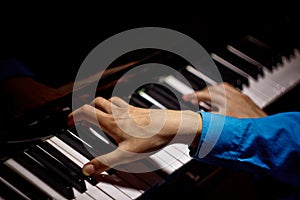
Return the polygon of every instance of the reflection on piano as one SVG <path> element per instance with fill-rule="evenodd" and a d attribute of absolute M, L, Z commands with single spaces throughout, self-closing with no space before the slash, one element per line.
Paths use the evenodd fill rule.
<path fill-rule="evenodd" d="M 164 148 L 147 159 L 122 166 L 126 170 L 134 166 L 149 169 L 154 165 L 163 166 L 160 170 L 141 173 L 128 173 L 121 170 L 111 169 L 104 173 L 100 180 L 82 175 L 80 167 L 94 157 L 91 153 L 101 154 L 106 153 L 93 146 L 93 141 L 97 141 L 97 146 L 104 146 L 111 150 L 114 146 L 94 127 L 85 130 L 89 136 L 83 139 L 78 137 L 76 130 L 69 130 L 61 123 L 70 110 L 70 96 L 67 96 L 57 104 L 51 104 L 51 108 L 30 117 L 24 116 L 16 126 L 16 131 L 32 131 L 38 133 L 44 131 L 41 138 L 31 141 L 19 143 L 10 135 L 3 144 L 10 152 L 1 152 L 0 189 L 0 197 L 7 199 L 150 199 L 159 198 L 164 192 L 172 197 L 185 192 L 184 196 L 194 195 L 193 190 L 205 191 L 200 187 L 204 187 L 214 180 L 224 169 L 202 163 L 194 162 L 189 155 L 188 145 L 176 144 Z M 208 49 L 219 70 L 224 81 L 228 82 L 253 99 L 259 107 L 269 110 L 276 101 L 298 86 L 300 81 L 300 52 L 296 35 L 291 37 L 290 32 L 270 30 L 262 32 L 258 31 L 249 33 L 230 41 L 220 47 Z M 160 81 L 160 85 L 153 84 L 142 86 L 131 95 L 122 97 L 133 105 L 141 107 L 154 107 L 162 109 L 189 109 L 196 110 L 193 106 L 175 97 L 198 90 L 208 85 L 217 84 L 216 80 L 197 70 L 184 60 L 166 52 L 149 50 L 154 54 L 141 61 L 128 66 L 130 68 L 142 63 L 153 62 L 162 62 L 177 69 L 187 79 L 189 83 L 174 74 L 162 74 L 155 80 Z M 105 81 L 99 87 L 98 94 L 107 97 L 111 94 L 110 87 L 103 87 Z M 207 105 L 201 104 L 198 109 L 208 110 Z M 130 84 L 130 80 L 123 84 L 126 88 Z M 150 69 L 146 69 L 144 74 L 138 74 L 143 77 Z M 172 88 L 174 92 L 171 92 L 165 88 Z M 125 73 L 121 69 L 118 73 Z M 288 24 L 286 28 L 290 28 Z"/>

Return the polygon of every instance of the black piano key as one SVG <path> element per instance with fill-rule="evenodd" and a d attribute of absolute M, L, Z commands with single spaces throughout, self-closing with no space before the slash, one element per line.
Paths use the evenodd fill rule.
<path fill-rule="evenodd" d="M 227 82 L 234 86 L 235 87 L 241 90 L 242 90 L 243 84 L 248 85 L 249 85 L 248 79 L 245 78 L 225 66 L 220 63 L 216 61 L 217 62 L 215 62 L 218 69 L 222 78 L 223 82 Z"/>
<path fill-rule="evenodd" d="M 145 103 L 144 100 L 141 100 L 133 96 L 136 96 L 134 95 L 133 95 L 130 97 L 129 104 L 137 107 L 145 108 L 149 108 L 152 106 L 150 105 L 149 107 L 148 103 Z"/>
<path fill-rule="evenodd" d="M 14 187 L 23 194 L 30 199 L 43 199 L 47 200 L 52 198 L 51 197 L 44 193 L 44 192 L 37 188 L 29 182 L 22 177 L 16 173 L 11 169 L 5 165 L 0 165 L 0 172 L 1 178 L 2 178 Z M 9 199 L 13 199 L 11 196 Z"/>
<path fill-rule="evenodd" d="M 104 144 L 104 142 L 99 139 L 97 147 L 96 145 L 94 148 L 95 143 L 87 143 L 87 141 L 85 141 L 85 138 L 82 138 L 82 140 L 90 146 L 88 154 L 84 144 L 76 138 L 71 135 L 67 133 L 64 133 L 58 136 L 56 136 L 60 139 L 65 142 L 81 154 L 83 155 L 86 154 L 90 157 L 84 156 L 91 160 L 92 159 L 97 155 L 102 155 L 100 154 L 102 153 L 98 154 L 96 150 L 98 145 L 102 146 L 107 145 L 108 144 Z M 148 168 L 152 169 L 156 167 L 150 162 L 152 161 L 147 161 L 147 159 L 142 163 L 148 166 Z M 157 171 L 159 177 L 166 177 L 167 175 L 166 173 L 160 170 Z M 92 153 L 92 154 L 90 153 L 91 151 Z M 100 144 L 101 143 L 103 144 Z"/>
<path fill-rule="evenodd" d="M 91 148 L 86 145 L 83 144 L 82 141 L 79 140 L 71 135 L 72 134 L 66 133 L 61 133 L 63 134 L 59 134 L 57 137 L 73 148 L 88 159 L 90 160 L 94 158 L 95 156 L 90 152 L 93 152 Z"/>
<path fill-rule="evenodd" d="M 28 155 L 24 152 L 23 153 L 15 156 L 14 159 L 21 165 L 34 174 L 56 191 L 63 196 L 69 199 L 70 199 L 74 198 L 74 194 L 72 186 L 60 177 L 55 174 L 40 163 L 35 160 Z"/>
<path fill-rule="evenodd" d="M 232 46 L 238 50 L 242 52 L 251 58 L 262 64 L 264 66 L 270 70 L 272 70 L 273 66 L 272 57 L 269 52 L 259 47 L 254 45 L 247 41 L 242 39 L 243 40 L 233 41 L 230 45 Z"/>
<path fill-rule="evenodd" d="M 169 109 L 178 110 L 180 109 L 180 105 L 179 105 L 178 101 L 175 100 L 178 98 L 174 97 L 173 100 L 167 98 L 163 96 L 159 93 L 153 90 L 152 91 L 152 87 L 147 87 L 149 88 L 145 88 L 145 92 L 160 103 L 164 105 L 165 107 Z M 154 85 L 153 87 L 155 87 Z"/>
<path fill-rule="evenodd" d="M 170 91 L 165 89 L 166 88 L 160 85 L 153 85 L 155 86 L 151 87 L 151 90 L 155 92 L 159 95 L 176 105 L 177 108 L 182 110 L 191 108 L 187 105 L 187 104 L 183 102 L 181 96 L 177 96 L 176 98 L 175 94 Z"/>
<path fill-rule="evenodd" d="M 162 86 L 158 85 L 156 87 L 156 85 L 151 88 L 151 90 L 152 90 L 162 97 L 167 99 L 172 102 L 176 105 L 176 109 L 179 110 L 186 110 L 191 109 L 196 106 L 193 105 L 193 106 L 189 103 L 191 102 L 185 102 L 182 100 L 182 96 L 178 93 L 176 94 L 181 96 L 174 96 L 176 95 L 172 93 L 167 90 Z"/>
<path fill-rule="evenodd" d="M 88 133 L 90 132 L 87 128 L 88 127 L 78 126 L 82 131 L 86 131 L 87 133 L 87 135 L 91 136 L 91 138 L 82 138 L 85 142 L 89 144 L 94 150 L 95 148 L 94 152 L 98 155 L 101 155 L 110 151 L 112 151 L 117 147 L 113 145 L 115 144 L 110 143 L 108 144 L 96 137 L 92 133 Z M 152 172 L 146 173 L 150 176 L 151 176 L 155 177 L 158 180 L 164 180 L 160 177 L 165 177 L 167 176 L 166 173 L 158 169 L 156 173 Z M 117 174 L 113 173 L 117 170 L 111 169 L 106 172 L 111 175 L 115 175 L 120 178 L 123 179 L 122 177 L 123 177 L 128 173 L 124 172 L 120 172 Z M 154 167 L 152 162 L 146 159 L 143 162 L 143 164 L 147 166 L 149 169 L 153 169 Z M 123 180 L 134 186 L 134 188 L 138 188 L 139 186 L 136 185 L 132 182 L 135 182 L 135 180 Z M 105 153 L 101 148 L 98 147 L 104 147 L 105 145 L 107 149 L 106 149 Z M 131 177 L 137 179 L 140 174 L 141 176 L 141 173 L 140 172 L 139 175 L 138 175 Z M 141 181 L 145 182 L 146 185 L 147 181 L 146 179 L 145 181 L 145 175 L 143 180 L 142 178 Z M 98 127 L 93 127 L 96 132 L 98 132 L 100 131 L 96 128 Z M 121 174 L 121 176 L 117 175 L 120 174 Z"/>
<path fill-rule="evenodd" d="M 63 164 L 65 167 L 75 172 L 79 177 L 83 178 L 93 185 L 95 185 L 99 182 L 94 178 L 89 176 L 84 176 L 82 173 L 82 169 L 70 159 L 62 153 L 53 147 L 53 146 L 46 142 L 42 142 L 44 143 L 39 144 L 39 146 L 50 154 Z"/>
<path fill-rule="evenodd" d="M 196 91 L 191 88 L 190 87 L 186 82 L 186 81 L 171 75 L 172 76 L 166 77 L 165 76 L 166 80 L 162 85 L 162 86 L 167 88 L 170 87 L 172 88 L 172 93 L 174 93 L 174 96 L 178 97 L 178 100 L 181 104 L 181 110 L 186 110 L 184 109 L 196 111 L 202 110 L 207 111 L 207 109 L 201 105 L 197 104 L 197 105 L 192 104 L 191 102 L 187 102 L 182 100 L 182 95 L 189 93 L 193 93 Z M 182 84 L 185 85 L 183 89 L 182 86 L 177 87 L 177 80 L 180 85 Z M 188 91 L 183 91 L 186 90 Z M 185 88 L 186 87 L 188 88 Z"/>
<path fill-rule="evenodd" d="M 207 83 L 202 79 L 187 71 L 185 66 L 180 72 L 191 85 L 192 87 L 195 91 L 200 90 L 201 90 L 207 86 Z"/>
<path fill-rule="evenodd" d="M 102 155 L 102 154 L 107 153 L 114 150 L 115 148 L 114 144 L 112 142 L 104 141 L 95 135 L 97 134 L 101 134 L 97 127 L 92 126 L 90 127 L 86 127 L 78 125 L 76 127 L 77 132 L 78 131 L 82 131 L 80 132 L 82 133 L 77 135 L 83 135 L 84 134 L 86 136 L 81 137 L 81 146 L 84 143 L 89 146 L 89 147 L 94 152 L 90 152 L 95 156 Z M 124 186 L 124 188 L 119 188 L 119 189 L 127 195 L 127 191 L 129 196 L 134 196 L 138 193 L 140 193 L 140 191 L 138 191 L 138 186 L 134 184 L 134 180 L 124 180 L 116 174 L 112 173 L 108 173 L 112 171 L 109 170 L 107 171 L 108 175 L 106 176 L 95 176 L 95 177 L 98 181 L 99 182 L 103 182 L 102 181 L 110 183 L 116 187 L 117 189 L 120 183 L 120 187 Z M 135 186 L 131 189 L 129 189 L 125 188 L 130 186 L 128 185 L 132 185 Z M 71 135 L 76 135 L 78 134 L 73 130 Z M 78 141 L 76 137 L 72 138 L 76 141 Z M 80 153 L 80 148 L 79 151 L 76 149 L 74 149 Z M 103 147 L 107 147 L 108 148 L 103 148 Z M 83 145 L 82 148 L 84 148 Z M 136 190 L 133 189 L 136 188 Z"/>
<path fill-rule="evenodd" d="M 197 107 L 189 102 L 183 102 L 182 99 L 182 94 L 174 88 L 171 93 L 167 88 L 168 88 L 166 84 L 165 83 L 161 85 L 160 86 L 156 85 L 149 86 L 144 88 L 143 91 L 144 93 L 148 95 L 164 107 L 164 108 L 178 110 L 196 110 L 195 107 Z M 160 87 L 165 88 L 165 90 L 164 92 L 161 90 L 155 88 Z M 156 108 L 161 109 L 161 106 L 156 105 L 155 109 Z M 141 98 L 145 98 L 145 100 L 150 102 L 150 100 L 149 100 L 144 97 Z M 156 103 L 152 102 L 151 103 L 155 106 Z M 169 93 L 169 95 L 166 94 Z M 171 96 L 171 97 L 169 96 L 170 94 Z"/>
<path fill-rule="evenodd" d="M 258 75 L 263 75 L 263 69 L 260 67 L 253 65 L 252 64 L 237 56 L 229 51 L 225 49 L 217 49 L 219 50 L 215 50 L 214 53 L 231 64 L 245 72 L 249 75 L 255 79 L 259 78 L 258 77 Z"/>
<path fill-rule="evenodd" d="M 158 107 L 154 105 L 150 102 L 145 99 L 139 95 L 137 91 L 136 91 L 128 98 L 130 98 L 129 100 L 129 104 L 139 107 L 146 108 L 155 108 L 157 109 Z"/>
<path fill-rule="evenodd" d="M 53 157 L 48 154 L 37 146 L 33 146 L 25 152 L 27 152 L 27 153 L 50 170 L 52 174 L 56 174 L 70 184 L 80 192 L 82 192 L 82 193 L 86 191 L 86 186 L 83 178 L 77 174 L 77 173 L 72 170 L 68 168 L 63 164 L 59 162 Z"/>
<path fill-rule="evenodd" d="M 258 47 L 263 49 L 269 53 L 271 61 L 274 66 L 275 66 L 280 63 L 282 63 L 282 55 L 281 55 L 273 48 L 263 41 L 253 36 L 248 34 L 243 38 L 248 41 L 254 45 L 258 46 Z"/>
<path fill-rule="evenodd" d="M 59 135 L 57 137 L 67 144 L 79 153 L 88 159 L 91 160 L 96 157 L 108 152 L 112 151 L 114 146 L 112 144 L 110 145 L 105 144 L 107 143 L 102 142 L 100 138 L 95 138 L 91 139 L 91 137 L 93 137 L 90 133 L 86 133 L 88 134 L 79 139 L 72 134 L 67 132 Z"/>
<path fill-rule="evenodd" d="M 135 174 L 126 172 L 126 171 L 111 168 L 109 173 L 114 174 L 121 178 L 129 184 L 134 188 L 138 189 L 139 190 L 143 190 L 145 191 L 149 189 L 151 187 L 144 181 L 146 180 L 140 180 L 137 175 L 136 177 Z"/>
<path fill-rule="evenodd" d="M 19 191 L 17 191 L 4 183 L 0 180 L 0 199 L 7 200 L 5 199 L 10 200 L 10 199 L 15 200 L 27 200 L 31 198 L 29 198 Z"/>
<path fill-rule="evenodd" d="M 76 128 L 76 132 L 74 129 L 72 133 L 76 134 L 74 135 L 79 135 L 83 141 L 91 147 L 90 149 L 96 157 L 110 152 L 116 149 L 117 148 L 117 144 L 115 142 L 110 136 L 106 134 L 99 128 L 97 126 L 91 125 L 88 127 L 77 125 Z M 77 134 L 79 130 L 80 134 Z"/>
<path fill-rule="evenodd" d="M 259 40 L 263 41 L 271 47 L 276 50 L 276 51 L 280 56 L 284 56 L 288 58 L 289 58 L 290 55 L 293 55 L 293 51 L 296 46 L 297 46 L 297 42 L 299 41 L 299 31 L 297 30 L 298 24 L 298 20 L 296 23 L 292 20 L 290 21 L 286 19 L 282 19 L 278 21 L 277 20 L 275 25 L 270 23 L 267 27 L 266 25 L 263 30 L 257 31 L 256 31 L 250 34 L 254 36 L 254 37 L 259 39 Z"/>

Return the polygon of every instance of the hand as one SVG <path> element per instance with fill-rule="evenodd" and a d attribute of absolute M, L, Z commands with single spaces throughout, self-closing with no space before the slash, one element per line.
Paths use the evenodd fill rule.
<path fill-rule="evenodd" d="M 229 84 L 227 83 L 221 83 L 214 86 L 209 86 L 202 90 L 195 92 L 195 94 L 184 95 L 182 100 L 189 101 L 194 104 L 197 104 L 202 101 L 210 103 L 213 109 L 212 110 L 213 113 L 221 114 L 234 117 L 241 118 L 254 118 L 266 116 L 268 115 L 261 109 L 246 95 L 242 93 Z"/>
<path fill-rule="evenodd" d="M 131 162 L 135 160 L 143 158 L 152 152 L 161 148 L 169 144 L 177 142 L 190 144 L 199 141 L 202 127 L 201 122 L 201 115 L 195 112 L 189 111 L 162 110 L 160 109 L 145 109 L 132 106 L 116 96 L 108 100 L 98 96 L 90 105 L 85 105 L 79 108 L 70 114 L 68 122 L 70 127 L 74 126 L 74 122 L 87 122 L 96 125 L 100 125 L 103 131 L 112 137 L 118 145 L 117 149 L 107 154 L 99 156 L 92 160 L 83 167 L 83 174 L 88 175 L 97 174 L 107 170 L 110 168 L 120 164 Z"/>

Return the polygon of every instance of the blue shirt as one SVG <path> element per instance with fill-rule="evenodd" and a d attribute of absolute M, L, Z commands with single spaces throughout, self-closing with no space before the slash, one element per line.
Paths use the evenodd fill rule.
<path fill-rule="evenodd" d="M 13 59 L 0 60 L 0 83 L 5 80 L 11 77 L 21 76 L 34 77 L 33 73 L 22 63 L 19 60 L 15 59 L 11 58 Z"/>
<path fill-rule="evenodd" d="M 193 157 L 197 160 L 221 166 L 257 173 L 266 173 L 274 178 L 300 188 L 300 112 L 290 112 L 282 113 L 261 118 L 249 118 L 241 119 L 214 114 L 206 112 L 201 112 L 203 121 L 202 128 L 202 135 L 196 153 Z"/>

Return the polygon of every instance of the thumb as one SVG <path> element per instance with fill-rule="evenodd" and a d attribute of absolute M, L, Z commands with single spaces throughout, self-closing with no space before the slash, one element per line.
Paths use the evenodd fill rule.
<path fill-rule="evenodd" d="M 131 162 L 137 160 L 141 158 L 143 154 L 129 152 L 122 150 L 118 148 L 113 151 L 109 153 L 99 156 L 93 159 L 89 162 L 84 165 L 82 171 L 84 175 L 88 176 L 92 175 L 96 173 L 101 173 L 105 171 L 118 165 Z"/>

